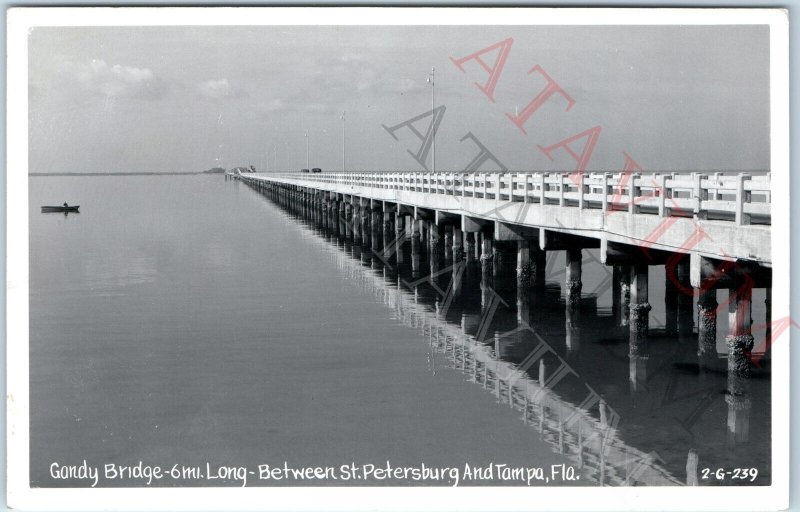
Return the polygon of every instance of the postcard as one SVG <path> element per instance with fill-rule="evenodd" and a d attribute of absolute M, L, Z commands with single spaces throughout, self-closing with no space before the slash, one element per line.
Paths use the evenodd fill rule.
<path fill-rule="evenodd" d="M 19 8 L 8 10 L 7 384 L 8 504 L 20 510 L 773 510 L 789 506 L 789 339 L 797 329 L 789 308 L 788 16 L 780 9 L 241 7 Z"/>

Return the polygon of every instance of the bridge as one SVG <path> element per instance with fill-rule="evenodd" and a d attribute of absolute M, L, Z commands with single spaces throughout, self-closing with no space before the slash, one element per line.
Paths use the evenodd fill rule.
<path fill-rule="evenodd" d="M 566 308 L 577 308 L 581 300 L 581 267 L 584 249 L 599 249 L 601 263 L 613 267 L 613 312 L 618 326 L 628 330 L 632 375 L 636 373 L 636 358 L 646 360 L 650 305 L 648 293 L 649 267 L 665 266 L 665 332 L 684 338 L 693 337 L 696 323 L 698 354 L 716 354 L 717 310 L 725 308 L 728 318 L 728 399 L 730 403 L 729 432 L 746 432 L 747 384 L 754 355 L 765 352 L 771 341 L 771 206 L 770 175 L 682 173 L 571 173 L 563 172 L 517 173 L 395 172 L 373 173 L 350 172 L 319 174 L 243 174 L 233 177 L 289 206 L 304 211 L 312 218 L 358 243 L 380 249 L 384 257 L 402 258 L 404 243 L 411 244 L 412 269 L 418 270 L 420 254 L 429 254 L 431 275 L 439 271 L 441 262 L 479 262 L 486 284 L 506 269 L 515 268 L 517 294 L 543 289 L 546 251 L 566 251 Z M 756 345 L 752 330 L 752 289 L 765 288 L 766 329 Z M 728 292 L 722 306 L 717 302 L 717 290 Z M 454 270 L 453 288 L 460 286 Z"/>

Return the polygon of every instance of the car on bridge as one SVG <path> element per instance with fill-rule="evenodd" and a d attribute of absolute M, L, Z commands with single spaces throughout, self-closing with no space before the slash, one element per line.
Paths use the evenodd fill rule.
<path fill-rule="evenodd" d="M 309 173 L 309 169 L 305 168 L 303 169 L 301 169 L 301 173 Z"/>
<path fill-rule="evenodd" d="M 314 173 L 320 173 L 322 172 L 321 168 L 312 168 L 311 172 Z"/>

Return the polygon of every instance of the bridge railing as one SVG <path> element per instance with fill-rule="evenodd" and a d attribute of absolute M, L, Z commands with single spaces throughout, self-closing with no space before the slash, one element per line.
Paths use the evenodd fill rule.
<path fill-rule="evenodd" d="M 496 202 L 517 202 L 608 211 L 624 211 L 628 213 L 684 217 L 735 222 L 739 225 L 758 224 L 771 224 L 771 207 L 770 174 L 679 173 L 634 173 L 612 172 L 573 173 L 565 172 L 496 172 L 490 173 L 436 172 L 382 172 L 378 173 L 339 172 L 322 174 L 302 174 L 292 173 L 263 175 L 267 179 L 274 178 L 298 184 L 318 184 L 392 190 L 492 200 Z"/>

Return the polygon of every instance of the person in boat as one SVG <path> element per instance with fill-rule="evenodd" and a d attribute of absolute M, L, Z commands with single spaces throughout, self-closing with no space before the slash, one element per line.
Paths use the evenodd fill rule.
<path fill-rule="evenodd" d="M 63 205 L 65 209 L 66 208 L 68 207 L 68 203 L 66 201 Z"/>

